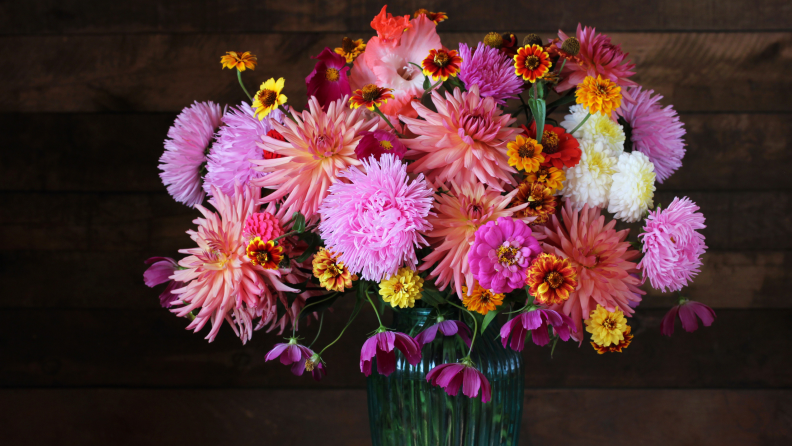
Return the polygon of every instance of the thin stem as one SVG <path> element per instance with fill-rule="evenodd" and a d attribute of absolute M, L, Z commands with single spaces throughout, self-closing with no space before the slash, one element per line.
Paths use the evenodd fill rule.
<path fill-rule="evenodd" d="M 397 131 L 393 125 L 389 120 L 379 109 L 375 103 L 373 111 L 383 119 L 384 119 L 387 124 L 388 124 L 398 137 L 403 138 L 404 138 L 404 135 L 403 135 Z"/>
<path fill-rule="evenodd" d="M 328 295 L 328 297 L 319 301 L 315 302 L 314 302 L 303 307 L 298 314 L 296 320 L 295 318 L 295 323 L 293 323 L 293 337 L 297 336 L 296 335 L 296 324 L 300 319 L 302 314 L 306 309 L 306 308 L 320 304 L 325 302 L 333 298 L 340 293 L 336 292 L 333 292 L 335 293 Z"/>
<path fill-rule="evenodd" d="M 560 75 L 564 67 L 566 62 L 566 58 L 565 57 L 558 71 L 559 79 L 560 77 Z"/>
<path fill-rule="evenodd" d="M 308 345 L 309 349 L 317 341 L 322 330 L 323 321 L 324 315 L 324 311 L 323 311 L 320 316 L 320 320 L 319 325 L 316 336 L 309 346 Z"/>
<path fill-rule="evenodd" d="M 300 231 L 291 231 L 289 232 L 284 234 L 271 240 L 274 242 L 286 237 L 301 233 Z M 301 232 L 309 232 L 319 226 L 317 225 L 319 224 L 314 224 L 314 225 L 306 227 L 304 231 Z"/>
<path fill-rule="evenodd" d="M 380 325 L 380 328 L 384 327 L 379 314 L 375 305 L 369 294 L 368 289 L 367 287 L 365 291 L 366 296 L 372 307 L 374 311 Z"/>
<path fill-rule="evenodd" d="M 441 85 L 443 81 L 442 78 L 435 84 L 430 86 L 431 87 L 423 92 L 422 98 L 429 94 L 431 94 L 431 92 Z"/>
<path fill-rule="evenodd" d="M 570 132 L 569 133 L 570 135 L 574 135 L 575 132 L 588 120 L 591 115 L 591 113 L 588 113 L 586 117 Z"/>
<path fill-rule="evenodd" d="M 340 340 L 346 330 L 352 323 L 355 319 L 359 313 L 362 306 L 357 306 L 355 310 L 350 316 L 350 318 L 345 326 L 339 334 L 337 338 L 325 347 L 319 352 L 319 357 L 330 347 Z"/>
<path fill-rule="evenodd" d="M 241 87 L 251 102 L 253 102 L 253 98 L 252 97 L 246 88 L 242 80 L 241 75 L 241 71 L 237 70 L 237 75 L 239 83 Z"/>
<path fill-rule="evenodd" d="M 464 311 L 473 319 L 474 325 L 474 329 L 468 354 L 467 356 L 469 357 L 472 351 L 478 329 L 477 324 L 477 320 L 469 310 L 450 301 L 448 303 L 457 308 Z"/>

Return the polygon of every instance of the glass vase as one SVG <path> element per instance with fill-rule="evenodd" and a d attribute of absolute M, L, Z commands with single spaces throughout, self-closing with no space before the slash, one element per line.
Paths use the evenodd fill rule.
<path fill-rule="evenodd" d="M 524 374 L 522 356 L 517 352 L 503 348 L 497 337 L 500 328 L 494 320 L 482 335 L 477 336 L 471 356 L 476 366 L 490 380 L 492 397 L 489 403 L 481 403 L 481 394 L 476 398 L 469 398 L 460 391 L 457 396 L 451 397 L 441 388 L 427 383 L 426 375 L 435 366 L 443 363 L 458 362 L 467 354 L 467 347 L 458 336 L 446 337 L 439 331 L 435 340 L 422 348 L 422 361 L 416 366 L 411 366 L 398 351 L 396 372 L 387 377 L 378 374 L 374 365 L 371 376 L 367 379 L 368 405 L 373 446 L 454 446 L 517 445 L 523 404 Z M 395 311 L 393 328 L 413 337 L 435 322 L 432 308 L 414 308 Z"/>

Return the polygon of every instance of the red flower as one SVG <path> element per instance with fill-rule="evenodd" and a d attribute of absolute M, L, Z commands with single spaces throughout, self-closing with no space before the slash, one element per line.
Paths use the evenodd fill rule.
<path fill-rule="evenodd" d="M 262 148 L 263 154 L 263 159 L 276 159 L 284 156 L 267 150 Z M 287 142 L 285 138 L 276 130 L 272 129 L 272 130 L 268 131 L 266 135 L 280 141 Z"/>
<path fill-rule="evenodd" d="M 432 49 L 427 57 L 422 62 L 423 74 L 430 77 L 436 81 L 440 78 L 445 81 L 450 77 L 456 77 L 459 72 L 462 59 L 455 50 Z"/>
<path fill-rule="evenodd" d="M 560 169 L 564 167 L 573 167 L 579 163 L 582 153 L 577 140 L 562 128 L 546 124 L 543 133 L 541 142 L 545 159 L 541 166 L 551 166 Z M 528 137 L 536 139 L 536 124 L 534 120 L 530 127 L 522 126 L 522 128 Z"/>

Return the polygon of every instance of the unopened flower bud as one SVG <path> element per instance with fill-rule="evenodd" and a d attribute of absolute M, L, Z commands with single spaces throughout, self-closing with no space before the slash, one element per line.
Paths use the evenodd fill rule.
<path fill-rule="evenodd" d="M 542 46 L 542 38 L 536 34 L 535 33 L 531 33 L 531 34 L 526 35 L 523 41 L 523 46 L 537 45 Z"/>
<path fill-rule="evenodd" d="M 503 45 L 503 40 L 502 36 L 498 33 L 494 32 L 489 32 L 484 38 L 483 43 L 488 46 L 493 48 L 500 49 Z"/>
<path fill-rule="evenodd" d="M 578 39 L 574 37 L 570 37 L 564 41 L 562 45 L 561 50 L 571 56 L 577 56 L 580 51 L 580 43 Z"/>

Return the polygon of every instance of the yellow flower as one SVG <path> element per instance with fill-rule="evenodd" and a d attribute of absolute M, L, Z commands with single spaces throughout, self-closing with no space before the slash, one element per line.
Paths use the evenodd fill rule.
<path fill-rule="evenodd" d="M 508 164 L 515 167 L 519 170 L 523 170 L 527 172 L 533 172 L 538 170 L 541 164 L 545 159 L 542 153 L 543 146 L 534 139 L 525 137 L 522 135 L 517 135 L 516 140 L 507 144 L 507 156 L 509 156 Z"/>
<path fill-rule="evenodd" d="M 336 53 L 345 57 L 347 63 L 351 63 L 365 50 L 366 46 L 362 39 L 354 40 L 344 37 L 342 40 L 342 47 L 336 48 L 334 50 Z"/>
<path fill-rule="evenodd" d="M 611 344 L 616 345 L 625 340 L 624 335 L 628 327 L 626 323 L 626 319 L 621 310 L 617 308 L 614 312 L 608 312 L 605 308 L 598 304 L 596 309 L 590 313 L 589 319 L 585 320 L 586 327 L 586 331 L 592 334 L 592 341 L 597 345 L 608 348 Z"/>
<path fill-rule="evenodd" d="M 263 83 L 254 98 L 253 107 L 259 120 L 261 120 L 274 110 L 287 101 L 287 97 L 281 93 L 284 87 L 285 82 L 284 78 L 280 78 L 276 81 L 272 78 Z"/>
<path fill-rule="evenodd" d="M 352 288 L 352 281 L 357 280 L 357 276 L 351 274 L 343 262 L 338 262 L 338 255 L 324 248 L 320 248 L 314 258 L 312 263 L 314 276 L 319 279 L 320 285 L 329 291 L 343 292 L 345 288 Z"/>
<path fill-rule="evenodd" d="M 622 350 L 630 345 L 632 340 L 634 336 L 630 333 L 632 328 L 628 325 L 624 333 L 624 339 L 617 344 L 606 347 L 601 346 L 596 344 L 595 342 L 591 342 L 592 347 L 596 350 L 598 354 L 603 354 L 607 352 L 622 352 Z"/>
<path fill-rule="evenodd" d="M 239 52 L 230 51 L 220 58 L 223 68 L 236 69 L 241 72 L 245 71 L 247 69 L 254 70 L 257 64 L 257 57 L 249 52 L 237 53 Z"/>
<path fill-rule="evenodd" d="M 414 307 L 415 301 L 421 299 L 421 295 L 424 280 L 413 270 L 406 268 L 400 268 L 396 274 L 390 278 L 382 281 L 379 286 L 380 288 L 379 292 L 385 302 L 389 302 L 392 307 L 409 308 Z"/>
<path fill-rule="evenodd" d="M 563 181 L 566 179 L 563 171 L 554 167 L 539 166 L 541 167 L 536 171 L 528 174 L 525 181 L 529 183 L 537 183 L 542 184 L 546 187 L 551 189 L 553 193 L 557 190 L 563 189 Z"/>
<path fill-rule="evenodd" d="M 600 112 L 607 116 L 611 116 L 612 112 L 620 107 L 622 96 L 620 92 L 621 88 L 609 79 L 601 77 L 599 74 L 596 79 L 591 76 L 587 76 L 581 84 L 578 84 L 576 92 L 576 103 L 583 104 L 590 114 L 594 114 Z"/>
<path fill-rule="evenodd" d="M 497 306 L 502 304 L 504 298 L 504 294 L 496 294 L 488 289 L 484 289 L 477 281 L 472 292 L 468 297 L 468 288 L 465 286 L 462 287 L 463 293 L 463 304 L 468 310 L 477 312 L 485 316 L 490 311 L 496 310 Z"/>

